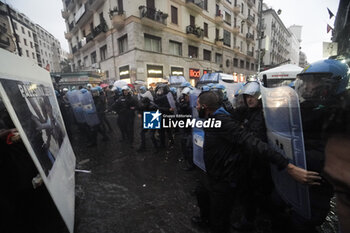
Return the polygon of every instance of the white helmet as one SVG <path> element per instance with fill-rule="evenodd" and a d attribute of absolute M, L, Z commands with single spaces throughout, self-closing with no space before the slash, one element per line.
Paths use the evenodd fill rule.
<path fill-rule="evenodd" d="M 186 87 L 182 90 L 181 94 L 188 95 L 190 95 L 192 93 L 192 89 L 190 87 Z"/>
<path fill-rule="evenodd" d="M 130 90 L 129 86 L 123 86 L 122 89 L 122 91 L 127 90 L 129 91 Z"/>
<path fill-rule="evenodd" d="M 63 88 L 63 92 L 68 92 L 68 88 Z"/>

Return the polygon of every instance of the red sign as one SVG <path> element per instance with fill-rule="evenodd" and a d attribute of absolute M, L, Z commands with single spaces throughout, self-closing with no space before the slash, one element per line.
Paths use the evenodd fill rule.
<path fill-rule="evenodd" d="M 203 75 L 211 72 L 210 71 L 210 70 L 203 70 Z"/>
<path fill-rule="evenodd" d="M 198 69 L 189 69 L 189 77 L 192 78 L 200 78 L 200 70 Z"/>

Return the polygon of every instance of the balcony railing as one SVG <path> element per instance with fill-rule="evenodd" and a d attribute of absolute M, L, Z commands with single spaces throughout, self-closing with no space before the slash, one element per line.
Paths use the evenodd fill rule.
<path fill-rule="evenodd" d="M 186 0 L 186 6 L 196 12 L 198 12 L 198 13 L 203 11 L 204 5 L 204 1 L 202 0 Z"/>
<path fill-rule="evenodd" d="M 77 46 L 73 46 L 75 47 L 72 47 L 72 52 L 73 54 L 77 52 L 78 50 Z"/>
<path fill-rule="evenodd" d="M 255 17 L 251 16 L 253 15 L 248 15 L 247 20 L 247 22 L 251 24 L 255 22 Z"/>
<path fill-rule="evenodd" d="M 254 35 L 250 33 L 247 33 L 246 36 L 247 40 L 253 41 L 254 39 Z"/>
<path fill-rule="evenodd" d="M 98 36 L 101 32 L 105 32 L 104 33 L 108 31 L 108 27 L 104 19 L 99 25 L 94 28 L 93 33 L 93 37 L 94 37 Z"/>
<path fill-rule="evenodd" d="M 247 55 L 251 57 L 253 57 L 254 54 L 253 51 L 247 51 Z"/>
<path fill-rule="evenodd" d="M 74 27 L 74 21 L 68 24 L 70 25 L 67 27 L 69 27 L 69 31 L 72 31 Z"/>
<path fill-rule="evenodd" d="M 188 34 L 192 34 L 197 36 L 198 38 L 203 37 L 204 31 L 204 30 L 199 27 L 194 26 L 192 25 L 188 25 L 186 28 L 186 33 Z"/>
<path fill-rule="evenodd" d="M 152 8 L 142 5 L 143 6 L 139 6 L 140 13 L 140 17 L 141 19 L 145 17 L 147 18 L 163 24 L 166 25 L 166 20 L 168 16 L 168 14 L 164 13 L 161 11 L 154 8 Z"/>

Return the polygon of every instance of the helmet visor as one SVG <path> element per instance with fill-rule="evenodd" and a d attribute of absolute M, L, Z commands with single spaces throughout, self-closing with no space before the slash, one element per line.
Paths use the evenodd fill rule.
<path fill-rule="evenodd" d="M 295 89 L 299 96 L 301 102 L 308 101 L 322 101 L 327 99 L 327 98 L 335 93 L 337 85 L 337 79 L 332 78 L 332 73 L 304 73 L 298 75 L 295 84 Z"/>

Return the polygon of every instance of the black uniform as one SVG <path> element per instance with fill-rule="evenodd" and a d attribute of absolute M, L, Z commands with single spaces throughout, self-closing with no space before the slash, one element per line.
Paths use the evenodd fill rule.
<path fill-rule="evenodd" d="M 202 183 L 197 187 L 196 191 L 198 202 L 201 212 L 202 219 L 208 221 L 213 232 L 224 233 L 229 232 L 230 222 L 230 216 L 237 184 L 244 174 L 244 168 L 240 167 L 242 157 L 240 153 L 237 153 L 237 148 L 243 147 L 247 151 L 258 156 L 262 156 L 266 160 L 277 165 L 280 170 L 284 168 L 288 165 L 288 160 L 278 153 L 271 149 L 268 145 L 252 135 L 252 134 L 239 124 L 239 122 L 232 119 L 229 113 L 220 107 L 211 117 L 215 117 L 216 120 L 221 120 L 222 123 L 221 128 L 209 128 L 205 129 L 204 149 L 204 159 L 207 172 L 202 178 Z"/>
<path fill-rule="evenodd" d="M 137 99 L 136 101 L 130 93 L 129 94 L 120 96 L 117 100 L 112 106 L 112 110 L 113 108 L 118 114 L 118 125 L 121 131 L 122 135 L 122 139 L 123 141 L 127 140 L 129 143 L 133 143 L 134 137 L 134 125 L 135 113 L 135 109 L 137 106 Z"/>

